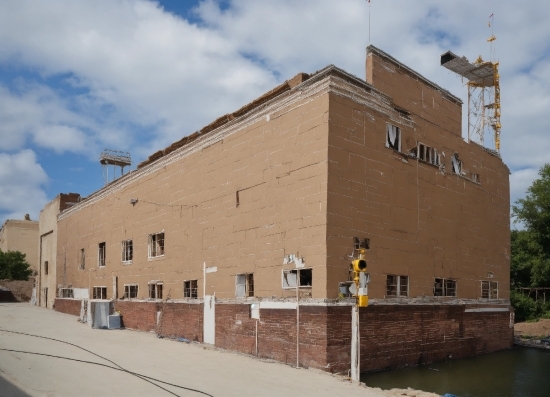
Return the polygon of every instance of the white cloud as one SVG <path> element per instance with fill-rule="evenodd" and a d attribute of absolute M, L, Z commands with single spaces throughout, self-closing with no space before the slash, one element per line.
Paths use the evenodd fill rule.
<path fill-rule="evenodd" d="M 42 186 L 47 183 L 48 179 L 43 169 L 36 161 L 36 156 L 34 152 L 28 149 L 12 154 L 0 153 L 0 219 L 3 224 L 4 219 L 23 219 L 24 214 L 29 213 L 32 219 L 37 220 L 39 212 L 48 200 Z"/>

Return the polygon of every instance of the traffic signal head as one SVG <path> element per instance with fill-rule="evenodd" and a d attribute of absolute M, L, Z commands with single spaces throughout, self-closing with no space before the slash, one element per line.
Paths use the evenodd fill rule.
<path fill-rule="evenodd" d="M 352 267 L 354 272 L 363 272 L 366 270 L 367 266 L 367 264 L 365 260 L 361 259 L 357 259 L 352 261 Z"/>

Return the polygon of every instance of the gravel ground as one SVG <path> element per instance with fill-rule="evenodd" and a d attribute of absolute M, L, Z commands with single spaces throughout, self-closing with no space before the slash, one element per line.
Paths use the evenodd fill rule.
<path fill-rule="evenodd" d="M 516 336 L 531 337 L 535 337 L 540 338 L 550 336 L 550 319 L 541 319 L 536 322 L 530 322 L 516 323 L 514 326 L 514 332 Z"/>

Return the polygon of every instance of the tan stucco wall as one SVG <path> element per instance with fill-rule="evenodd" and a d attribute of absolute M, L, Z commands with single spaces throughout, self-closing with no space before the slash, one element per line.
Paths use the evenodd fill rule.
<path fill-rule="evenodd" d="M 207 293 L 222 298 L 235 298 L 235 274 L 254 273 L 255 295 L 263 297 L 294 295 L 294 291 L 282 291 L 282 268 L 293 268 L 294 264 L 283 265 L 284 255 L 297 254 L 306 259 L 306 266 L 313 268 L 313 297 L 325 297 L 326 227 L 326 198 L 328 131 L 328 94 L 321 92 L 303 93 L 296 91 L 284 95 L 286 103 L 274 102 L 253 111 L 251 115 L 221 128 L 153 163 L 125 176 L 59 215 L 57 264 L 66 263 L 66 284 L 78 287 L 106 286 L 108 298 L 113 297 L 113 277 L 118 277 L 118 298 L 123 296 L 124 284 L 139 283 L 139 299 L 148 297 L 147 283 L 153 279 L 164 282 L 164 298 L 169 293 L 172 299 L 183 298 L 183 280 L 198 280 L 199 296 L 203 294 L 203 262 L 209 267 L 217 266 L 218 272 L 207 274 Z M 165 256 L 148 260 L 148 234 L 165 232 Z M 131 264 L 122 264 L 121 241 L 133 239 L 134 258 Z M 98 268 L 98 245 L 106 241 L 106 267 Z M 79 270 L 79 252 L 84 247 L 86 256 L 85 270 Z M 139 200 L 134 206 L 130 202 L 131 197 Z M 239 206 L 235 201 L 239 190 Z"/>
<path fill-rule="evenodd" d="M 25 254 L 27 262 L 28 262 L 33 270 L 37 271 L 38 267 L 38 257 L 37 253 L 38 237 L 38 221 L 16 220 L 6 220 L 2 226 L 0 237 L 0 249 L 3 251 L 19 251 Z"/>
<path fill-rule="evenodd" d="M 38 290 L 39 296 L 38 300 L 40 306 L 45 307 L 52 308 L 54 302 L 56 297 L 57 287 L 56 278 L 57 268 L 56 264 L 57 256 L 57 216 L 59 213 L 59 207 L 60 195 L 44 206 L 39 216 L 39 234 L 38 255 L 40 263 L 39 270 L 39 281 Z M 45 273 L 45 262 L 48 262 L 48 274 Z M 47 301 L 45 290 L 47 287 Z"/>
<path fill-rule="evenodd" d="M 352 252 L 352 237 L 371 238 L 371 248 L 367 255 L 368 271 L 372 274 L 368 292 L 371 298 L 384 298 L 387 274 L 409 276 L 409 297 L 433 296 L 434 278 L 449 278 L 457 280 L 457 294 L 459 298 L 476 299 L 481 297 L 481 280 L 499 281 L 499 298 L 509 299 L 510 226 L 509 221 L 509 170 L 501 159 L 475 144 L 467 144 L 460 135 L 461 106 L 448 95 L 431 86 L 392 62 L 372 54 L 367 58 L 367 78 L 374 87 L 389 95 L 392 103 L 409 112 L 409 117 L 402 111 L 365 105 L 359 100 L 351 100 L 334 95 L 330 96 L 328 207 L 328 227 L 327 236 L 328 296 L 336 296 L 338 282 L 348 280 L 349 261 L 345 258 Z M 438 167 L 385 148 L 387 123 L 400 127 L 402 132 L 402 152 L 407 153 L 420 142 L 438 150 L 446 169 L 443 173 Z M 451 155 L 456 152 L 460 155 L 466 175 L 460 176 L 451 173 Z M 471 181 L 471 172 L 479 174 L 481 183 Z"/>

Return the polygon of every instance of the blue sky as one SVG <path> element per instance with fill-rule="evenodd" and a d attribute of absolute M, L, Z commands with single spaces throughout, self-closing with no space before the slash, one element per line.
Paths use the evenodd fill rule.
<path fill-rule="evenodd" d="M 104 148 L 130 151 L 135 165 L 157 150 L 197 130 L 219 116 L 236 109 L 300 71 L 311 72 L 333 63 L 363 79 L 365 48 L 368 43 L 369 6 L 365 0 L 301 0 L 152 1 L 146 0 L 43 1 L 10 0 L 0 3 L 0 223 L 9 218 L 22 218 L 26 212 L 35 220 L 44 204 L 61 192 L 78 192 L 85 196 L 104 185 L 98 156 Z M 448 50 L 473 60 L 480 54 L 488 58 L 489 14 L 494 13 L 494 32 L 497 36 L 496 53 L 501 65 L 502 119 L 502 157 L 511 170 L 511 200 L 521 198 L 542 164 L 550 161 L 549 117 L 550 99 L 550 7 L 542 0 L 523 2 L 501 1 L 371 0 L 371 42 L 465 101 L 466 89 L 456 75 L 439 66 L 439 55 Z"/>

